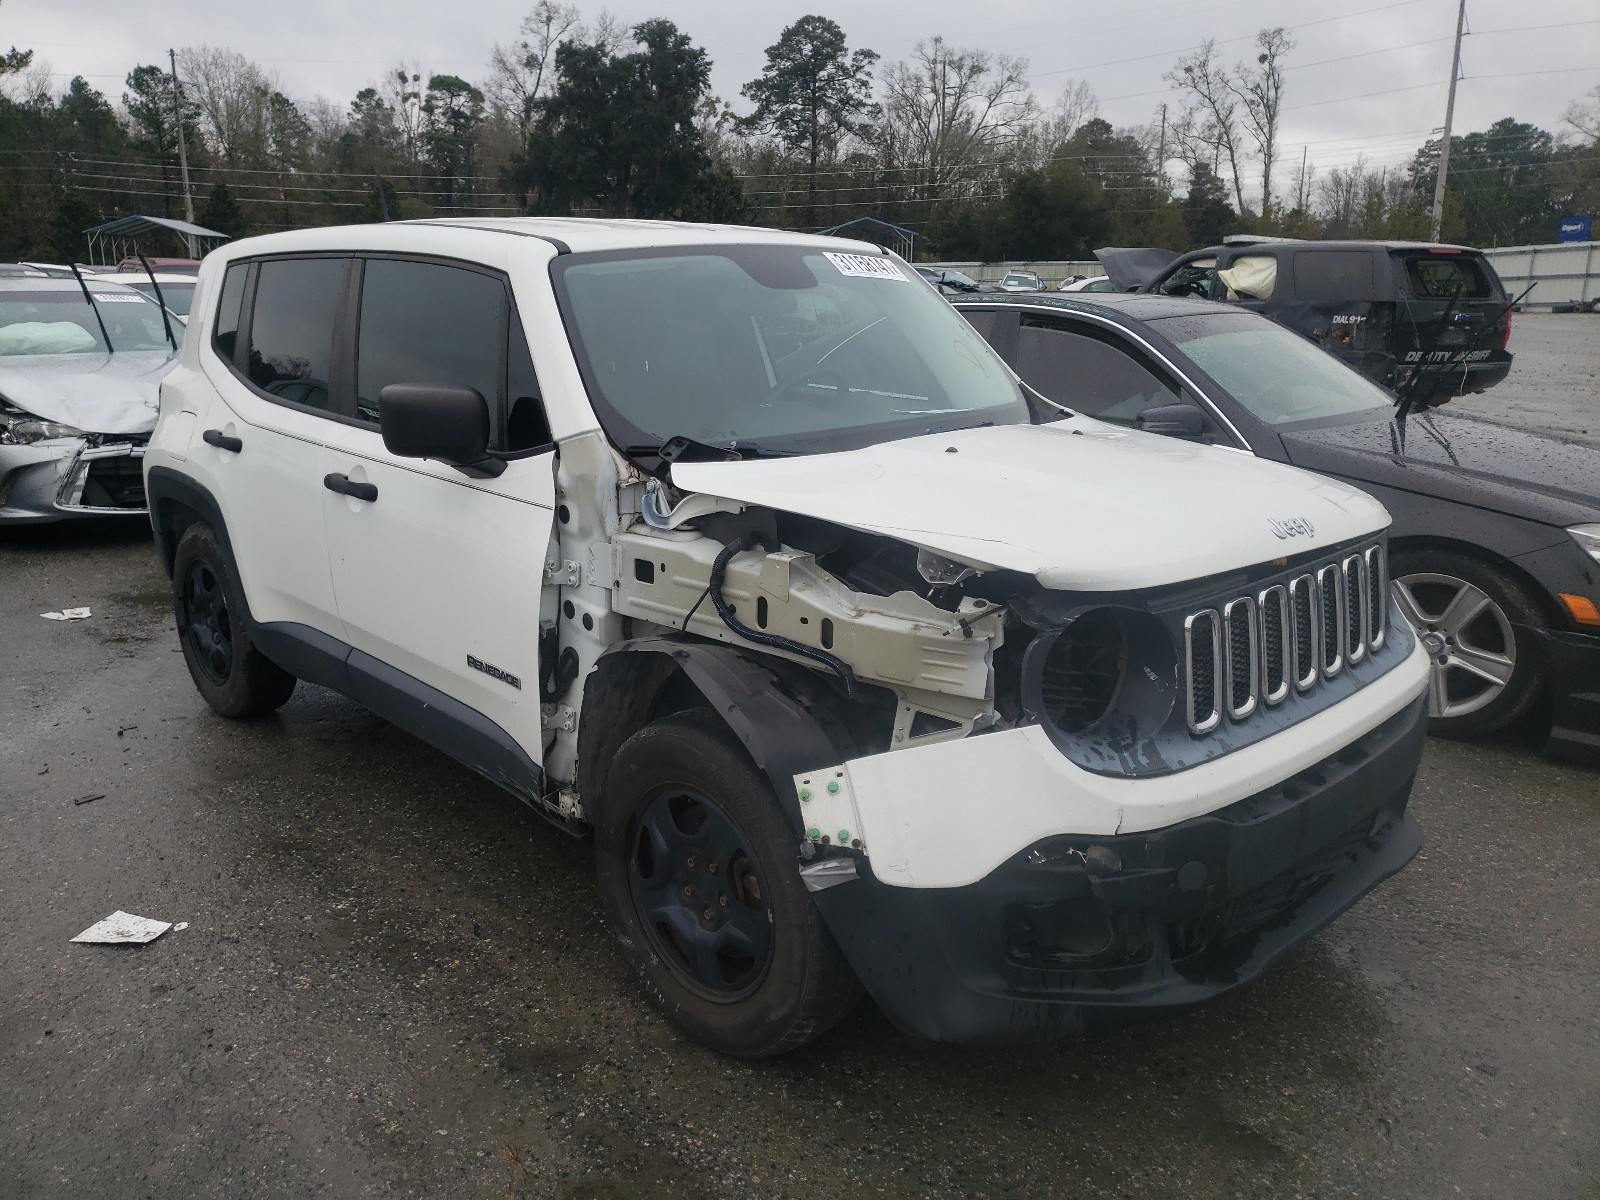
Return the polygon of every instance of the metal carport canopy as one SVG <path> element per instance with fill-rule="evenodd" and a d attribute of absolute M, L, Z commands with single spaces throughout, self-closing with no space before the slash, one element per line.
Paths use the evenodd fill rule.
<path fill-rule="evenodd" d="M 114 250 L 124 240 L 134 242 L 142 236 L 167 232 L 175 233 L 183 238 L 192 257 L 200 257 L 200 242 L 220 243 L 229 239 L 229 235 L 180 220 L 144 215 L 127 215 L 84 230 L 84 234 L 89 240 L 92 260 L 97 246 L 108 246 Z"/>

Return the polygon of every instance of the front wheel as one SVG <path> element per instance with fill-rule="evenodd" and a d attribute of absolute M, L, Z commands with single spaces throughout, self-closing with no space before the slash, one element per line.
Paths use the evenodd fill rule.
<path fill-rule="evenodd" d="M 843 1017 L 859 998 L 859 986 L 811 901 L 798 872 L 798 835 L 782 813 L 770 787 L 734 737 L 710 709 L 698 709 L 665 717 L 635 734 L 621 748 L 606 775 L 596 827 L 597 870 L 606 912 L 650 995 L 672 1021 L 698 1040 L 724 1053 L 749 1058 L 772 1057 L 816 1038 Z"/>
<path fill-rule="evenodd" d="M 1500 731 L 1524 715 L 1535 699 L 1543 682 L 1540 658 L 1529 637 L 1516 628 L 1540 624 L 1538 606 L 1515 580 L 1484 562 L 1448 551 L 1414 550 L 1391 554 L 1391 576 L 1396 600 L 1430 657 L 1429 711 L 1430 732 L 1453 737 L 1472 737 Z"/>

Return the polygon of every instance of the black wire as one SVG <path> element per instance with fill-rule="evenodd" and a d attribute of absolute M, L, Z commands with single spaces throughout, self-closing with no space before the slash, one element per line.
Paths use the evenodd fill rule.
<path fill-rule="evenodd" d="M 746 534 L 726 544 L 714 561 L 707 589 L 716 611 L 727 627 L 740 636 L 757 644 L 784 649 L 818 663 L 835 672 L 842 681 L 847 696 L 854 698 L 855 677 L 850 666 L 840 659 L 824 651 L 783 636 L 755 630 L 738 621 L 722 595 L 722 583 L 728 562 L 737 554 L 755 545 L 760 540 L 757 534 Z"/>

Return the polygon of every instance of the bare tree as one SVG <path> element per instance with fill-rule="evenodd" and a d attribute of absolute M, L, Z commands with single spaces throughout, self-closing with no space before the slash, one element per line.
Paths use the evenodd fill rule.
<path fill-rule="evenodd" d="M 1218 59 L 1215 39 L 1208 39 L 1199 49 L 1181 58 L 1173 69 L 1164 75 L 1166 81 L 1185 95 L 1184 109 L 1172 127 L 1178 154 L 1191 168 L 1200 161 L 1217 170 L 1225 160 L 1233 188 L 1237 210 L 1243 214 L 1244 206 L 1240 168 L 1241 151 L 1238 112 L 1239 99 L 1227 70 Z"/>
<path fill-rule="evenodd" d="M 910 60 L 891 63 L 882 71 L 883 119 L 880 128 L 880 150 L 885 161 L 917 167 L 917 190 L 940 198 L 969 187 L 975 177 L 1007 157 L 1039 111 L 1026 80 L 1027 60 L 976 50 L 955 50 L 938 37 L 917 43 Z"/>
<path fill-rule="evenodd" d="M 393 113 L 405 158 L 415 186 L 420 175 L 421 143 L 424 123 L 423 104 L 423 77 L 418 64 L 401 62 L 384 77 L 381 97 Z"/>
<path fill-rule="evenodd" d="M 277 79 L 237 51 L 203 45 L 179 49 L 177 61 L 184 87 L 200 106 L 202 136 L 215 157 L 230 167 L 262 157 L 265 150 L 270 127 L 269 97 L 280 89 Z"/>
<path fill-rule="evenodd" d="M 1086 80 L 1071 81 L 1050 108 L 1044 110 L 1018 136 L 1016 158 L 1029 167 L 1044 167 L 1084 125 L 1099 115 L 1099 102 L 1092 87 Z"/>
<path fill-rule="evenodd" d="M 1283 26 L 1259 30 L 1256 39 L 1258 53 L 1255 65 L 1239 64 L 1232 77 L 1227 79 L 1228 88 L 1244 106 L 1243 125 L 1255 146 L 1261 166 L 1261 217 L 1271 218 L 1273 205 L 1272 174 L 1278 151 L 1279 118 L 1284 87 L 1283 60 L 1296 45 Z"/>
<path fill-rule="evenodd" d="M 585 37 L 579 10 L 575 6 L 548 0 L 539 0 L 523 19 L 518 40 L 509 45 L 496 42 L 490 50 L 489 76 L 484 88 L 492 106 L 510 117 L 524 142 L 531 125 L 534 103 L 553 83 L 555 51 L 564 40 Z"/>
<path fill-rule="evenodd" d="M 1600 84 L 1590 91 L 1585 99 L 1573 101 L 1562 114 L 1562 120 L 1569 125 L 1592 144 L 1600 144 Z"/>

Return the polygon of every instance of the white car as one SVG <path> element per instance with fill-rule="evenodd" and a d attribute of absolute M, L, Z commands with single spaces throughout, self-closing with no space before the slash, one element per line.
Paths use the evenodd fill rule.
<path fill-rule="evenodd" d="M 159 381 L 173 366 L 182 327 L 164 318 L 161 308 L 137 292 L 111 282 L 35 277 L 0 277 L 0 524 L 44 523 L 79 517 L 143 515 L 146 511 L 140 459 L 157 417 Z"/>
<path fill-rule="evenodd" d="M 158 299 L 181 322 L 186 323 L 197 281 L 193 275 L 164 272 L 142 273 L 127 271 L 97 273 L 86 278 L 93 280 L 116 283 L 133 289 L 153 299 Z"/>
<path fill-rule="evenodd" d="M 1041 278 L 1036 273 L 1025 271 L 1012 271 L 1005 274 L 1000 281 L 999 286 L 1001 290 L 1008 292 L 1034 292 L 1043 291 L 1045 286 Z"/>
<path fill-rule="evenodd" d="M 1063 282 L 1057 290 L 1061 292 L 1112 292 L 1118 290 L 1113 282 L 1105 275 L 1086 277 L 1077 277 Z"/>
<path fill-rule="evenodd" d="M 628 221 L 465 218 L 297 231 L 229 243 L 205 258 L 181 364 L 166 381 L 145 469 L 159 556 L 173 579 L 179 641 L 198 691 L 218 713 L 239 719 L 283 706 L 300 678 L 345 692 L 594 843 L 604 908 L 649 995 L 691 1035 L 728 1054 L 769 1057 L 821 1035 L 867 990 L 896 1024 L 922 1038 L 983 1044 L 1071 1034 L 1104 1013 L 1197 1002 L 1248 980 L 1410 860 L 1421 841 L 1406 802 L 1422 748 L 1427 656 L 1387 600 L 1384 509 L 1356 489 L 1244 454 L 1116 428 L 1042 403 L 909 265 L 872 245 L 770 230 Z"/>

